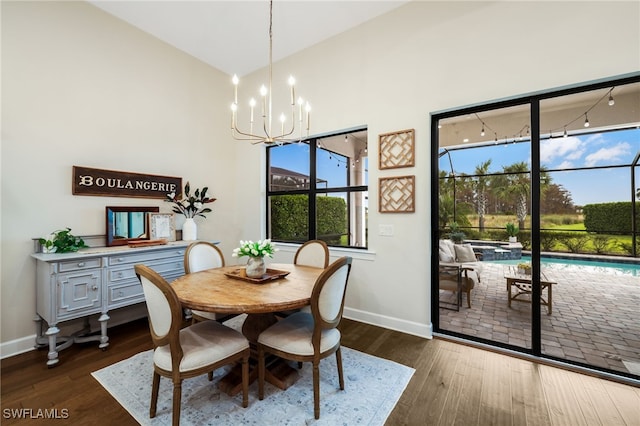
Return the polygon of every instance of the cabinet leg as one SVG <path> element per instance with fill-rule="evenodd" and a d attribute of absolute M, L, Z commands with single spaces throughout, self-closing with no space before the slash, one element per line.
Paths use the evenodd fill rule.
<path fill-rule="evenodd" d="M 34 348 L 38 349 L 42 348 L 48 345 L 48 341 L 47 337 L 43 333 L 43 323 L 42 325 L 43 320 L 37 313 L 33 320 L 36 324 L 36 332 L 35 343 Z"/>
<path fill-rule="evenodd" d="M 107 350 L 106 349 L 109 345 L 109 339 L 107 335 L 107 321 L 111 318 L 106 314 L 108 313 L 103 313 L 99 318 L 100 325 L 101 329 L 101 334 L 99 348 L 103 350 Z"/>
<path fill-rule="evenodd" d="M 52 367 L 58 363 L 58 352 L 56 346 L 56 342 L 57 336 L 60 332 L 60 329 L 55 325 L 51 325 L 45 333 L 47 337 L 48 335 L 49 347 L 47 366 Z"/>

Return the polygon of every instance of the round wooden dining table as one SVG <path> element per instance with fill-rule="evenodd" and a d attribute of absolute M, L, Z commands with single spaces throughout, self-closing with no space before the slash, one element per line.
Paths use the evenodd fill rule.
<path fill-rule="evenodd" d="M 171 285 L 183 307 L 198 310 L 223 314 L 239 314 L 246 313 L 247 317 L 243 323 L 242 332 L 254 348 L 260 333 L 278 321 L 275 313 L 299 308 L 309 305 L 314 283 L 325 269 L 292 264 L 269 264 L 264 280 L 252 280 L 244 275 L 244 266 L 239 265 L 216 268 L 188 274 L 173 281 Z M 273 368 L 267 372 L 267 380 L 284 390 L 297 379 L 286 367 L 279 366 L 277 370 Z M 221 388 L 231 394 L 235 393 L 236 385 L 223 389 L 228 385 L 221 384 Z"/>

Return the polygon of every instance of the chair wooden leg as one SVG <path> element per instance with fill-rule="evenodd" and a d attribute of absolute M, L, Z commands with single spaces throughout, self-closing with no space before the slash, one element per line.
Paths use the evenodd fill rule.
<path fill-rule="evenodd" d="M 211 381 L 213 380 L 213 371 L 209 371 L 211 372 L 208 372 L 208 380 Z"/>
<path fill-rule="evenodd" d="M 471 299 L 470 301 L 471 291 L 469 290 L 467 290 L 466 294 L 467 298 L 468 308 L 471 308 Z"/>
<path fill-rule="evenodd" d="M 265 369 L 265 357 L 264 348 L 258 343 L 258 394 L 259 400 L 263 400 L 264 396 L 264 391 Z"/>
<path fill-rule="evenodd" d="M 173 395 L 173 405 L 172 422 L 172 426 L 178 426 L 180 422 L 181 397 L 181 390 L 182 380 L 177 381 L 179 382 L 174 382 Z"/>
<path fill-rule="evenodd" d="M 338 371 L 340 388 L 342 390 L 344 390 L 344 383 L 343 370 L 341 352 L 341 348 L 339 347 L 336 352 L 336 362 Z"/>
<path fill-rule="evenodd" d="M 249 359 L 248 355 L 242 359 L 242 379 L 243 401 L 242 405 L 245 409 L 248 405 L 248 398 L 249 376 L 249 367 L 248 363 Z"/>
<path fill-rule="evenodd" d="M 160 376 L 155 370 L 153 374 L 152 389 L 150 409 L 150 418 L 154 418 L 156 414 L 158 394 L 159 390 Z"/>
<path fill-rule="evenodd" d="M 320 418 L 319 387 L 319 361 L 313 361 L 313 380 L 314 402 L 314 415 L 316 420 Z"/>

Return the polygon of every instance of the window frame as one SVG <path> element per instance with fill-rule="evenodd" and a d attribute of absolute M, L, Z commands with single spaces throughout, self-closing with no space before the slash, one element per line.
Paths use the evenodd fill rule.
<path fill-rule="evenodd" d="M 362 192 L 368 193 L 369 185 L 350 186 L 351 175 L 347 172 L 347 186 L 326 188 L 318 188 L 317 183 L 317 159 L 318 141 L 326 138 L 346 135 L 358 132 L 367 131 L 367 125 L 355 128 L 313 136 L 300 141 L 309 145 L 309 189 L 279 190 L 275 191 L 271 189 L 270 178 L 271 150 L 277 149 L 279 145 L 268 146 L 266 150 L 265 191 L 266 195 L 265 200 L 265 215 L 267 235 L 276 242 L 297 244 L 301 241 L 284 240 L 272 238 L 270 198 L 274 196 L 285 195 L 306 195 L 308 199 L 308 231 L 307 240 L 317 239 L 317 223 L 316 212 L 317 208 L 316 197 L 329 194 L 342 193 L 346 194 L 347 213 L 348 217 L 347 224 L 347 234 L 351 235 L 353 225 L 350 219 L 352 205 L 351 194 Z M 335 247 L 349 249 L 368 250 L 368 238 L 365 238 L 365 246 L 327 244 L 331 247 Z M 320 148 L 333 153 L 335 152 L 321 146 Z M 343 154 L 335 153 L 336 155 L 344 156 Z"/>

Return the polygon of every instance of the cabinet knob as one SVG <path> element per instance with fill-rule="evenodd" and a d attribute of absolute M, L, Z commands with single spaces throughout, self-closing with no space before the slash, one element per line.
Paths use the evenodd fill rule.
<path fill-rule="evenodd" d="M 122 278 L 123 277 L 123 273 L 121 272 L 118 273 L 118 278 Z"/>
<path fill-rule="evenodd" d="M 84 262 L 80 262 L 76 265 L 79 267 L 84 267 L 85 265 L 85 263 Z"/>
<path fill-rule="evenodd" d="M 92 290 L 96 291 L 98 288 L 98 286 L 94 284 L 92 287 Z"/>
<path fill-rule="evenodd" d="M 123 291 L 119 291 L 118 295 L 120 296 L 118 297 L 124 297 L 124 293 Z"/>
<path fill-rule="evenodd" d="M 184 251 L 183 250 L 179 250 L 178 252 L 177 250 L 177 254 L 182 255 L 184 254 Z"/>
<path fill-rule="evenodd" d="M 118 258 L 117 261 L 120 262 L 124 261 L 124 259 L 122 258 Z"/>

